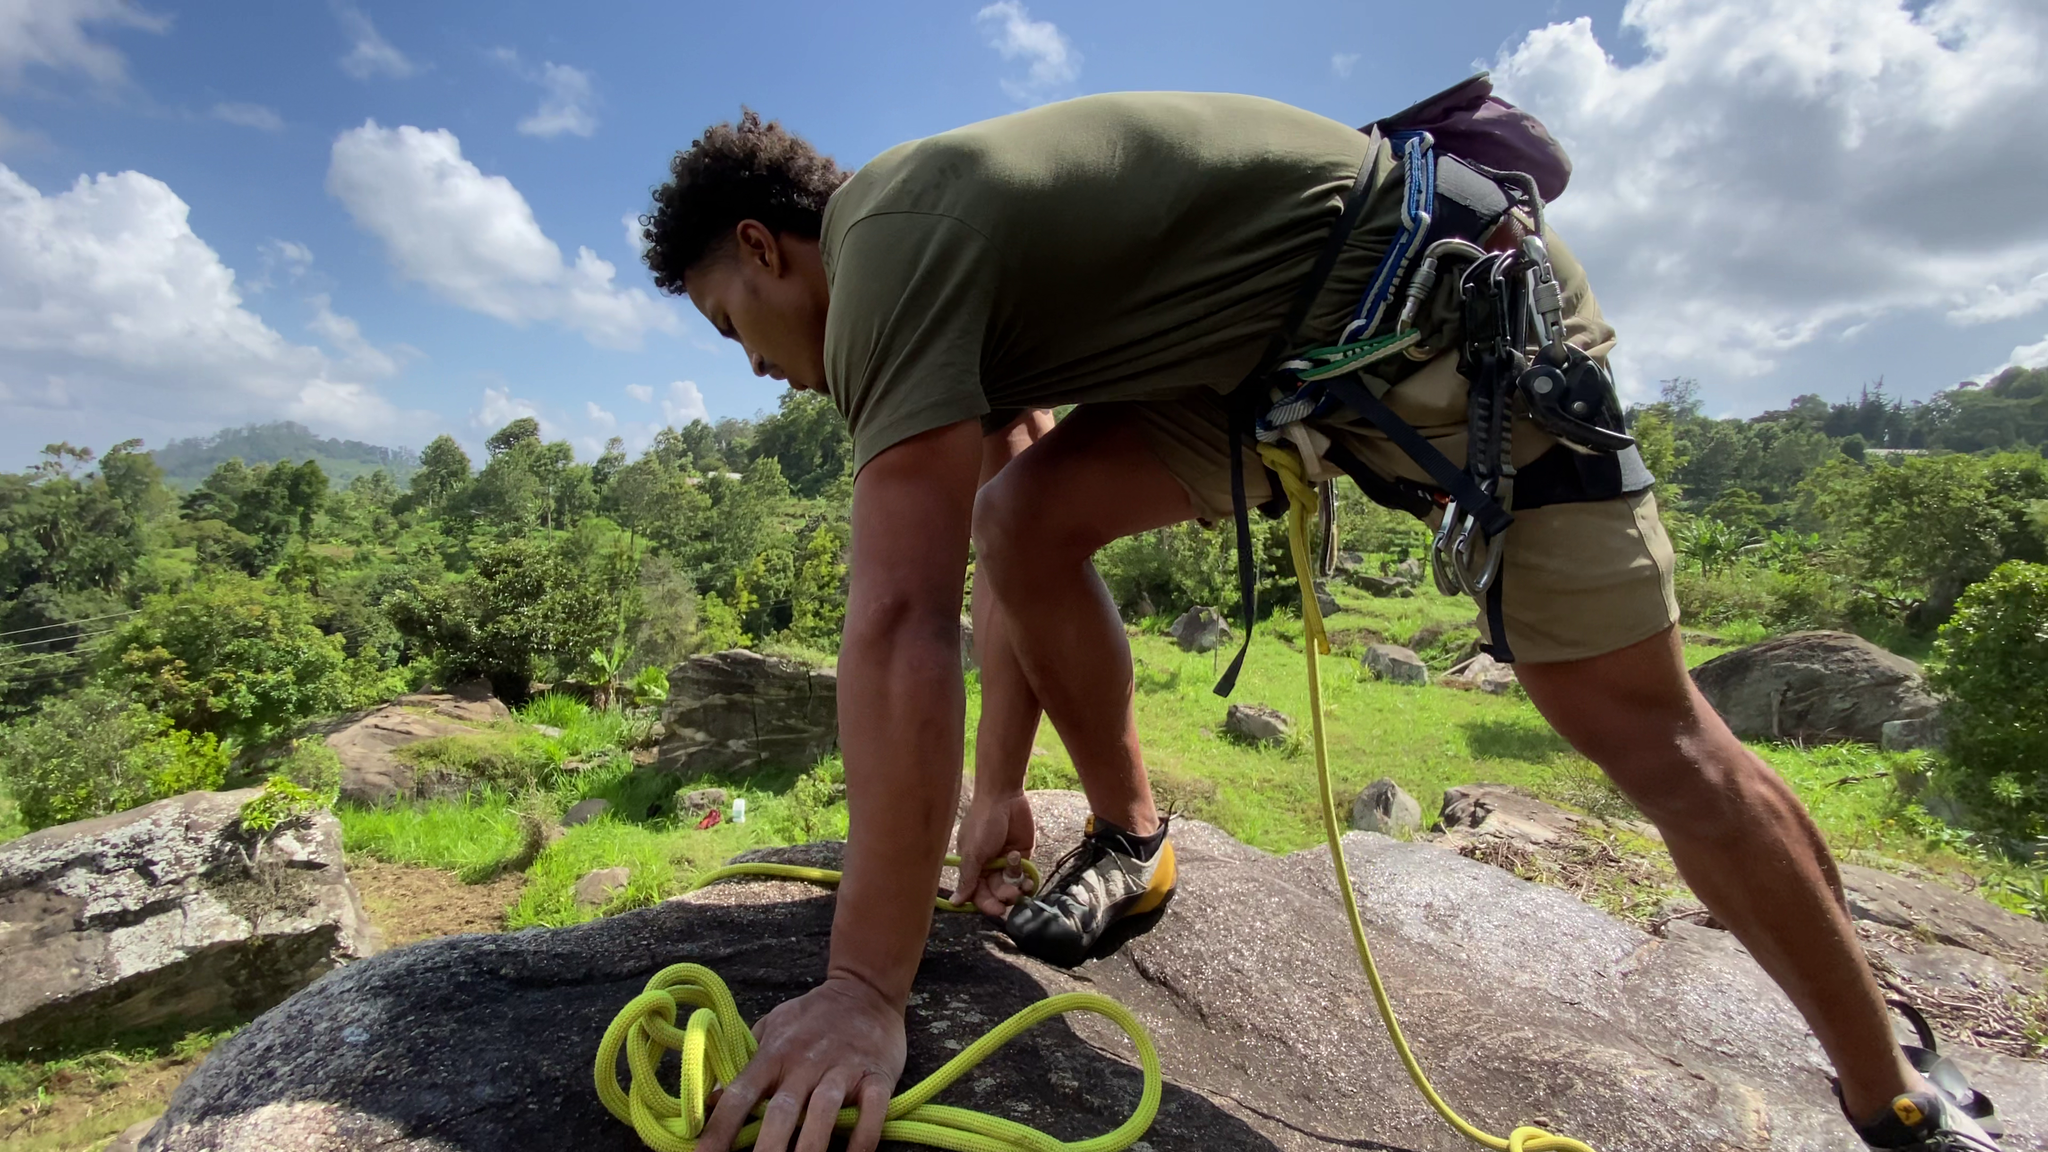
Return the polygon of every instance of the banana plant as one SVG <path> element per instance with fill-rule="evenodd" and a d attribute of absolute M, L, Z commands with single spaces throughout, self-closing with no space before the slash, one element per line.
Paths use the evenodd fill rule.
<path fill-rule="evenodd" d="M 591 667 L 596 674 L 593 678 L 594 684 L 593 703 L 600 712 L 611 707 L 620 685 L 620 672 L 631 656 L 631 649 L 622 641 L 615 641 L 609 649 L 599 648 L 593 649 L 588 658 Z"/>

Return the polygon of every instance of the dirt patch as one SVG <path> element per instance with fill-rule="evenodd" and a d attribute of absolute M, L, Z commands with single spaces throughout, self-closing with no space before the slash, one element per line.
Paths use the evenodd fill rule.
<path fill-rule="evenodd" d="M 452 871 L 392 864 L 365 857 L 350 857 L 347 870 L 362 896 L 365 910 L 388 948 L 436 937 L 468 933 L 496 933 L 504 930 L 506 913 L 518 899 L 526 877 L 514 873 L 483 884 L 464 884 Z"/>

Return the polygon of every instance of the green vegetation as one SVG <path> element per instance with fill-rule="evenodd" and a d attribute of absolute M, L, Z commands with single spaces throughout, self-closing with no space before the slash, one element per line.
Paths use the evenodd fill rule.
<path fill-rule="evenodd" d="M 2048 841 L 2048 675 L 2048 566 L 2011 561 L 1963 594 L 1955 616 L 1942 630 L 1931 681 L 1950 701 L 1944 716 L 1951 761 L 1940 780 L 1984 824 L 2015 839 Z"/>
<path fill-rule="evenodd" d="M 634 875 L 615 908 L 674 894 L 700 869 L 750 845 L 834 834 L 845 821 L 836 764 L 762 779 L 685 781 L 746 796 L 752 819 L 700 831 L 673 813 L 675 780 L 633 770 L 671 666 L 689 653 L 735 646 L 831 660 L 844 610 L 851 454 L 843 425 L 824 398 L 791 392 L 770 415 L 662 430 L 636 458 L 616 440 L 589 462 L 524 418 L 489 435 L 477 460 L 446 435 L 410 454 L 311 438 L 298 427 L 246 428 L 148 455 L 130 441 L 105 453 L 52 444 L 38 466 L 0 481 L 0 837 L 198 787 L 267 780 L 256 820 L 280 819 L 333 793 L 339 769 L 308 723 L 424 686 L 486 678 L 519 718 L 404 748 L 404 760 L 479 788 L 468 802 L 343 814 L 351 851 L 481 878 L 525 871 L 516 923 L 562 923 L 589 916 L 568 894 L 579 870 L 624 861 Z M 2035 746 L 2010 735 L 2042 729 L 2031 698 L 1987 686 L 2038 681 L 2042 656 L 2026 637 L 2034 585 L 2010 576 L 2048 559 L 2048 466 L 2033 446 L 2048 436 L 2048 372 L 2014 372 L 1910 406 L 1873 391 L 1839 405 L 1808 396 L 1750 421 L 1709 419 L 1685 380 L 1633 414 L 1679 554 L 1678 591 L 1692 627 L 1688 660 L 1796 627 L 1848 627 L 1916 657 L 1943 643 L 1937 682 L 1958 699 L 1956 757 L 1929 770 L 1867 751 L 1767 749 L 1844 850 L 1941 861 L 2026 848 L 2048 803 Z M 1440 672 L 1471 649 L 1471 606 L 1427 592 L 1374 600 L 1339 580 L 1328 705 L 1336 764 L 1346 792 L 1387 774 L 1429 804 L 1446 787 L 1491 778 L 1595 812 L 1625 817 L 1627 805 L 1520 700 L 1366 681 L 1356 659 L 1370 642 L 1409 642 Z M 1316 842 L 1315 788 L 1299 745 L 1263 750 L 1217 740 L 1223 706 L 1207 691 L 1225 654 L 1185 655 L 1159 634 L 1197 603 L 1235 615 L 1235 572 L 1228 534 L 1182 525 L 1115 543 L 1097 566 L 1136 627 L 1139 714 L 1160 792 L 1175 806 L 1274 851 Z M 1301 716 L 1300 627 L 1281 523 L 1259 521 L 1261 631 L 1238 695 Z M 1349 482 L 1339 485 L 1338 545 L 1364 573 L 1386 573 L 1424 555 L 1427 535 L 1410 519 L 1369 505 Z M 1890 778 L 1932 776 L 1977 825 L 1948 831 L 1902 800 Z M 613 802 L 611 815 L 546 841 L 551 814 L 593 795 Z M 1048 733 L 1029 777 L 1038 786 L 1072 783 L 1071 766 Z M 2034 874 L 2015 872 L 2006 888 L 2026 899 Z"/>

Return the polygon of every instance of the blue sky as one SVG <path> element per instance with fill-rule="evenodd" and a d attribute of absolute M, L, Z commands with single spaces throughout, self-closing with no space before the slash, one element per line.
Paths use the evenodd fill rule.
<path fill-rule="evenodd" d="M 1555 212 L 1624 338 L 1618 366 L 1636 396 L 1670 374 L 1696 376 L 1713 411 L 1750 414 L 1806 391 L 1841 397 L 1878 378 L 1909 399 L 2016 362 L 2048 362 L 2048 228 L 2037 201 L 2048 180 L 2048 14 L 2033 0 L 1652 0 L 1573 4 L 1107 3 L 432 4 L 22 0 L 0 13 L 0 423 L 0 467 L 18 467 L 57 438 L 99 447 L 134 434 L 153 444 L 242 422 L 295 417 L 321 432 L 418 447 L 443 430 L 474 446 L 506 419 L 530 412 L 589 455 L 612 433 L 641 444 L 664 421 L 772 409 L 777 395 L 682 302 L 654 294 L 624 224 L 698 129 L 752 104 L 851 166 L 900 141 L 1063 96 L 1118 89 L 1212 89 L 1266 94 L 1357 124 L 1487 67 L 1572 148 L 1580 170 Z"/>

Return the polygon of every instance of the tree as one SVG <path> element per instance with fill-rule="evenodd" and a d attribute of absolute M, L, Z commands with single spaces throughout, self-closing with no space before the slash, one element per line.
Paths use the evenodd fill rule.
<path fill-rule="evenodd" d="M 471 478 L 471 463 L 468 456 L 451 436 L 443 434 L 431 441 L 421 455 L 419 468 L 412 477 L 410 491 L 422 505 L 430 509 L 438 508 L 468 485 Z"/>
<path fill-rule="evenodd" d="M 579 672 L 589 652 L 612 642 L 620 619 L 621 588 L 629 587 L 632 560 L 625 548 L 607 544 L 584 532 L 550 540 L 525 535 L 472 543 L 472 570 L 449 580 L 421 580 L 396 593 L 386 606 L 394 624 L 436 662 L 444 682 L 486 676 L 504 699 L 523 700 L 533 679 Z"/>
<path fill-rule="evenodd" d="M 307 597 L 239 574 L 223 572 L 178 593 L 152 597 L 109 643 L 102 679 L 165 715 L 183 729 L 254 744 L 305 718 L 342 709 L 350 699 L 342 637 L 325 635 L 313 622 L 314 606 Z"/>
<path fill-rule="evenodd" d="M 760 455 L 775 457 L 792 491 L 799 497 L 814 498 L 851 471 L 852 447 L 845 421 L 828 397 L 810 392 L 791 390 L 784 393 L 778 412 L 759 423 L 753 449 Z"/>
<path fill-rule="evenodd" d="M 540 440 L 540 429 L 537 419 L 529 416 L 515 419 L 489 437 L 486 442 L 486 450 L 494 457 L 510 450 L 523 443 Z"/>

